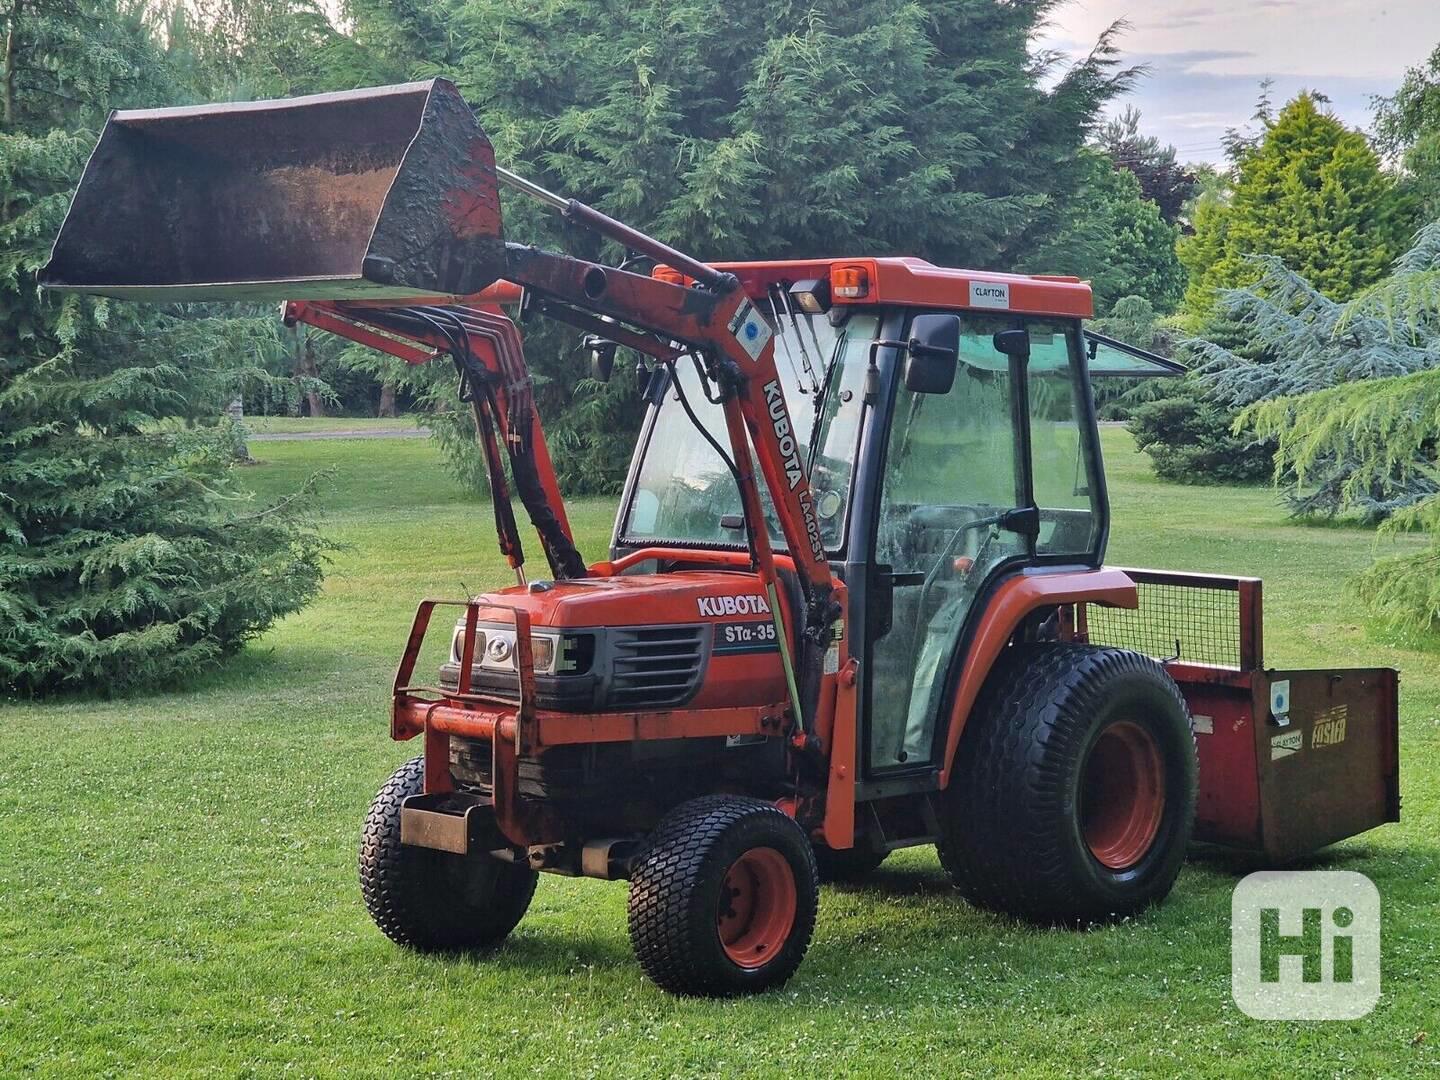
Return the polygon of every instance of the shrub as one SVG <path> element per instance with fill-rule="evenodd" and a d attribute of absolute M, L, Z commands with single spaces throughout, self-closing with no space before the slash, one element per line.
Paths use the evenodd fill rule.
<path fill-rule="evenodd" d="M 1157 475 L 1173 482 L 1196 484 L 1257 483 L 1270 479 L 1275 445 L 1272 439 L 1260 440 L 1232 433 L 1236 413 L 1207 398 L 1203 387 L 1192 377 L 1187 377 L 1171 395 L 1136 407 L 1128 424 L 1138 446 L 1152 458 Z"/>
<path fill-rule="evenodd" d="M 0 133 L 0 411 L 0 688 L 31 696 L 68 688 L 107 692 L 167 683 L 207 666 L 310 600 L 319 589 L 324 544 L 310 523 L 308 489 L 269 507 L 254 507 L 230 480 L 235 432 L 216 420 L 224 404 L 255 381 L 266 381 L 263 362 L 275 341 L 275 319 L 216 318 L 188 309 L 162 310 L 77 296 L 41 294 L 34 284 L 94 136 L 55 130 L 42 137 Z"/>

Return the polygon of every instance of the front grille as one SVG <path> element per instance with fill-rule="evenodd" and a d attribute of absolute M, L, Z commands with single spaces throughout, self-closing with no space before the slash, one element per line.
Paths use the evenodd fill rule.
<path fill-rule="evenodd" d="M 598 679 L 593 674 L 581 675 L 566 674 L 561 676 L 536 676 L 536 699 L 534 704 L 539 708 L 561 711 L 590 711 L 595 707 Z M 519 697 L 518 676 L 514 673 L 503 673 L 472 666 L 471 692 L 483 693 L 503 702 L 516 703 Z M 440 685 L 443 690 L 454 691 L 458 686 L 459 665 L 452 662 L 442 666 L 440 670 Z"/>
<path fill-rule="evenodd" d="M 671 627 L 628 628 L 615 631 L 612 644 L 613 668 L 609 697 L 609 706 L 628 708 L 672 706 L 682 704 L 693 695 L 703 678 L 706 627 L 697 624 Z"/>

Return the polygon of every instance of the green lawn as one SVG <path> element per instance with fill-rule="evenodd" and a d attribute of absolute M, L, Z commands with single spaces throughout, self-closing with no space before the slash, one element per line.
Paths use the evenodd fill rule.
<path fill-rule="evenodd" d="M 1033 930 L 972 911 L 951 893 L 929 849 L 894 856 L 868 887 L 826 890 L 811 954 L 787 989 L 762 998 L 722 1003 L 673 999 L 648 985 L 630 956 L 624 928 L 625 885 L 542 877 L 534 906 L 509 943 L 485 959 L 426 959 L 394 947 L 371 926 L 354 883 L 357 828 L 375 788 L 414 749 L 387 741 L 386 690 L 416 599 L 504 584 L 488 509 L 457 497 L 426 440 L 265 442 L 243 478 L 265 494 L 283 491 L 314 469 L 333 466 L 327 528 L 343 544 L 319 602 L 254 644 L 224 670 L 189 690 L 128 700 L 0 706 L 7 747 L 0 765 L 0 1075 L 190 1074 L 391 1076 L 405 1073 L 599 1075 L 867 1074 L 1398 1075 L 1440 1069 L 1440 807 L 1440 655 L 1396 650 L 1369 636 L 1343 583 L 1373 555 L 1368 532 L 1288 525 L 1270 490 L 1187 489 L 1155 482 L 1121 430 L 1105 431 L 1115 515 L 1113 563 L 1258 574 L 1266 578 L 1267 657 L 1275 666 L 1392 664 L 1402 669 L 1404 821 L 1333 849 L 1322 862 L 1370 874 L 1384 898 L 1384 998 L 1370 1018 L 1350 1023 L 1261 1023 L 1244 1018 L 1230 1001 L 1228 911 L 1238 868 L 1214 860 L 1189 864 L 1166 905 L 1133 923 L 1087 933 Z M 571 507 L 582 549 L 601 557 L 614 507 L 595 499 Z"/>
<path fill-rule="evenodd" d="M 386 431 L 409 430 L 425 427 L 427 418 L 423 416 L 403 416 L 391 418 L 357 417 L 301 417 L 246 415 L 243 422 L 251 432 L 259 434 L 333 433 L 356 431 Z"/>

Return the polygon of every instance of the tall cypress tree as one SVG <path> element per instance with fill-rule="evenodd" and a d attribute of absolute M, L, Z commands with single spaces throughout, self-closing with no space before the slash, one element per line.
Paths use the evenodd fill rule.
<path fill-rule="evenodd" d="M 1273 256 L 1334 300 L 1344 300 L 1381 278 L 1403 249 L 1414 225 L 1414 205 L 1385 173 L 1365 137 L 1322 110 L 1313 95 L 1302 94 L 1285 106 L 1255 145 L 1240 144 L 1236 182 L 1227 202 L 1202 202 L 1196 212 L 1194 235 L 1180 241 L 1180 258 L 1191 274 L 1185 308 L 1196 318 L 1210 313 L 1219 290 L 1249 286 L 1262 276 L 1262 267 L 1249 258 L 1254 255 Z"/>
<path fill-rule="evenodd" d="M 306 602 L 318 590 L 323 543 L 308 523 L 305 494 L 267 508 L 250 505 L 229 480 L 231 437 L 212 420 L 246 380 L 265 380 L 262 361 L 277 342 L 273 321 L 214 317 L 193 309 L 158 310 L 82 297 L 41 294 L 35 282 L 94 138 L 94 126 L 110 106 L 140 106 L 171 100 L 181 92 L 143 20 L 110 0 L 65 0 L 42 8 L 22 3 L 11 10 L 10 122 L 0 134 L 0 687 L 28 695 L 63 688 L 110 691 L 173 680 L 210 663 Z"/>
<path fill-rule="evenodd" d="M 1006 268 L 1034 247 L 1063 203 L 1090 175 L 1078 153 L 1105 103 L 1130 84 L 1131 72 L 1119 70 L 1109 34 L 1088 58 L 1059 73 L 1052 57 L 1031 55 L 1029 45 L 1056 1 L 943 0 L 923 5 L 883 0 L 825 6 L 802 2 L 727 5 L 722 14 L 704 0 L 647 0 L 621 5 L 569 0 L 450 0 L 453 57 L 443 63 L 477 106 L 502 161 L 708 258 L 773 258 L 845 253 L 917 255 L 948 264 Z"/>

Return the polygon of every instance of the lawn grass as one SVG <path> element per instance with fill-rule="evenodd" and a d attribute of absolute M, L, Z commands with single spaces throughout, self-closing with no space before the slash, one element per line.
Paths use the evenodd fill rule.
<path fill-rule="evenodd" d="M 0 1075 L 200 1074 L 393 1076 L 411 1073 L 593 1075 L 1176 1075 L 1402 1075 L 1440 1068 L 1440 840 L 1440 655 L 1401 650 L 1369 635 L 1343 583 L 1372 557 L 1372 535 L 1359 529 L 1294 527 L 1266 489 L 1181 488 L 1155 481 L 1123 431 L 1105 431 L 1114 515 L 1112 563 L 1259 574 L 1266 579 L 1267 657 L 1274 666 L 1393 664 L 1402 670 L 1402 773 L 1406 820 L 1331 849 L 1318 864 L 1362 871 L 1376 880 L 1384 901 L 1384 998 L 1370 1018 L 1346 1023 L 1264 1023 L 1246 1019 L 1230 1001 L 1228 914 L 1237 866 L 1211 859 L 1189 863 L 1168 903 L 1132 923 L 1087 933 L 1034 930 L 973 911 L 951 893 L 930 849 L 895 855 L 867 887 L 826 890 L 815 941 L 799 975 L 780 993 L 736 1002 L 674 1000 L 648 984 L 631 958 L 624 930 L 625 885 L 543 877 L 532 910 L 508 943 L 489 958 L 425 958 L 396 949 L 371 926 L 354 883 L 357 827 L 376 788 L 414 749 L 386 739 L 385 694 L 416 599 L 505 583 L 487 508 L 456 495 L 427 440 L 265 442 L 243 478 L 263 495 L 280 493 L 314 470 L 328 467 L 327 531 L 342 543 L 321 598 L 195 687 L 136 699 L 0 705 L 0 899 Z M 602 556 L 614 511 L 608 500 L 582 500 L 571 507 L 579 544 L 590 558 Z"/>
<path fill-rule="evenodd" d="M 252 432 L 258 434 L 307 434 L 358 431 L 400 431 L 426 427 L 427 417 L 407 415 L 389 418 L 361 417 L 306 417 L 246 415 L 244 419 L 245 426 Z"/>

